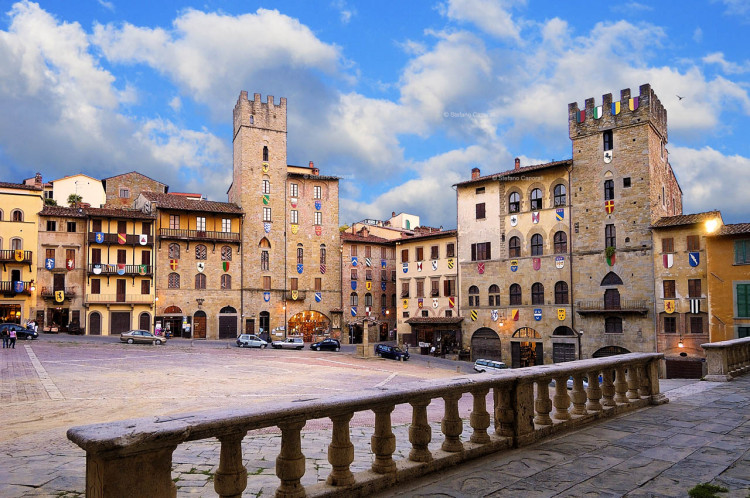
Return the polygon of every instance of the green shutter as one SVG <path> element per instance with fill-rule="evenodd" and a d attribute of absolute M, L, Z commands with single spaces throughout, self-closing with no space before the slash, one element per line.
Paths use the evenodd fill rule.
<path fill-rule="evenodd" d="M 736 292 L 737 300 L 737 316 L 744 318 L 750 317 L 750 284 L 737 284 Z"/>

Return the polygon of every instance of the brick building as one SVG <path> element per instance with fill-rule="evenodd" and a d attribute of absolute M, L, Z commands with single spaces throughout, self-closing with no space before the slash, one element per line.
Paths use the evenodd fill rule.
<path fill-rule="evenodd" d="M 151 178 L 138 172 L 134 171 L 103 179 L 101 182 L 105 192 L 106 200 L 106 207 L 111 208 L 132 208 L 136 198 L 143 192 L 167 193 L 169 189 L 167 185 Z"/>

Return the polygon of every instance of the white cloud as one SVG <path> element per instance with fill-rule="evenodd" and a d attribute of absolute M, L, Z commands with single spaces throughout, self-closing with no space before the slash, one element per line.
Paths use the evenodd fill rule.
<path fill-rule="evenodd" d="M 705 64 L 715 64 L 719 66 L 725 74 L 741 74 L 750 72 L 750 61 L 746 61 L 742 64 L 739 64 L 725 60 L 723 52 L 714 52 L 703 57 L 702 60 Z"/>
<path fill-rule="evenodd" d="M 97 3 L 106 9 L 112 12 L 116 11 L 115 10 L 114 4 L 111 2 L 103 0 L 97 0 Z"/>
<path fill-rule="evenodd" d="M 718 0 L 726 6 L 725 14 L 730 15 L 735 15 L 744 16 L 750 14 L 750 3 L 746 0 Z"/>
<path fill-rule="evenodd" d="M 696 27 L 694 31 L 692 36 L 693 40 L 697 43 L 701 43 L 703 40 L 703 32 L 701 28 L 700 27 Z"/>
<path fill-rule="evenodd" d="M 449 0 L 445 3 L 438 6 L 441 14 L 453 20 L 473 23 L 483 31 L 497 38 L 505 39 L 520 40 L 520 30 L 508 10 L 509 6 L 526 2 L 520 1 L 474 0 Z"/>
<path fill-rule="evenodd" d="M 339 11 L 340 17 L 342 24 L 348 24 L 351 20 L 357 13 L 356 9 L 348 6 L 346 0 L 334 0 L 331 5 Z"/>
<path fill-rule="evenodd" d="M 179 96 L 174 96 L 170 101 L 168 105 L 171 108 L 176 112 L 180 111 L 182 107 L 182 102 Z"/>

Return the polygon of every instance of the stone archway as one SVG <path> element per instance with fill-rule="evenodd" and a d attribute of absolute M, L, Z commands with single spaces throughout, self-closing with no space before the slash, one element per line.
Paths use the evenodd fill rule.
<path fill-rule="evenodd" d="M 324 335 L 330 331 L 331 325 L 331 320 L 324 314 L 320 312 L 312 310 L 296 313 L 288 320 L 287 336 L 302 336 L 305 342 L 314 342 L 318 336 Z"/>
<path fill-rule="evenodd" d="M 592 358 L 601 358 L 621 354 L 626 354 L 631 352 L 623 347 L 615 346 L 607 346 L 599 349 L 592 355 Z"/>
<path fill-rule="evenodd" d="M 471 351 L 472 361 L 479 359 L 484 359 L 502 361 L 501 341 L 498 335 L 493 329 L 487 328 L 480 328 L 471 336 Z"/>
<path fill-rule="evenodd" d="M 520 368 L 544 364 L 543 349 L 543 343 L 540 334 L 534 329 L 530 327 L 523 327 L 516 330 L 513 334 L 511 340 L 511 359 L 513 368 Z"/>

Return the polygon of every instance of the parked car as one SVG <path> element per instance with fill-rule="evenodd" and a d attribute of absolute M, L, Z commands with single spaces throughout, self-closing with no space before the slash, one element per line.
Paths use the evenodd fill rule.
<path fill-rule="evenodd" d="M 276 349 L 295 349 L 300 350 L 304 348 L 304 343 L 302 338 L 298 337 L 290 337 L 284 340 L 274 341 L 272 343 L 272 347 Z"/>
<path fill-rule="evenodd" d="M 38 333 L 32 330 L 15 323 L 4 323 L 0 325 L 0 330 L 7 330 L 8 332 L 13 328 L 16 332 L 16 336 L 18 340 L 24 339 L 25 340 L 32 340 L 38 338 Z"/>
<path fill-rule="evenodd" d="M 396 346 L 392 346 L 381 344 L 375 345 L 375 352 L 378 356 L 402 361 L 408 360 L 410 356 L 409 352 L 403 350 Z"/>
<path fill-rule="evenodd" d="M 573 377 L 571 376 L 570 375 L 566 383 L 567 387 L 567 389 L 572 390 L 574 384 Z M 587 377 L 583 377 L 583 388 L 586 389 L 588 388 L 588 381 Z M 554 388 L 555 386 L 556 388 L 556 382 L 554 378 L 550 383 L 549 386 Z M 600 374 L 599 379 L 601 385 L 602 378 Z"/>
<path fill-rule="evenodd" d="M 268 344 L 266 341 L 255 335 L 245 334 L 241 334 L 236 341 L 238 347 L 251 347 L 266 348 Z"/>
<path fill-rule="evenodd" d="M 324 340 L 311 344 L 310 347 L 313 350 L 319 351 L 323 350 L 336 351 L 340 351 L 340 343 L 337 339 L 329 338 L 324 339 Z"/>
<path fill-rule="evenodd" d="M 474 370 L 478 372 L 498 372 L 509 367 L 503 362 L 492 360 L 481 359 L 477 359 L 474 364 Z"/>
<path fill-rule="evenodd" d="M 163 344 L 167 341 L 164 337 L 156 336 L 150 332 L 145 330 L 129 330 L 131 331 L 120 333 L 120 341 L 130 344 L 137 343 L 149 343 L 157 345 Z"/>

